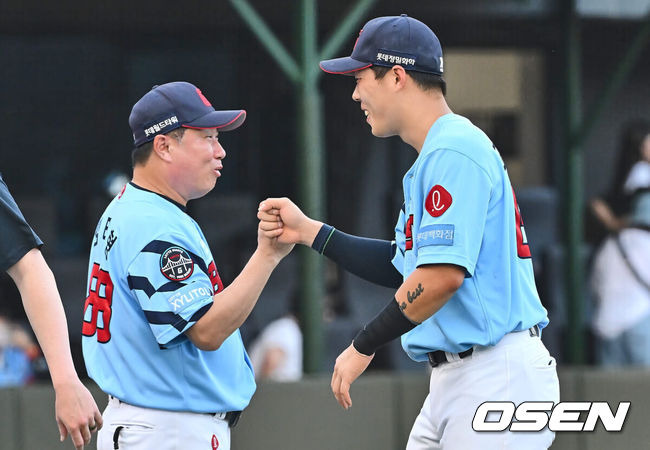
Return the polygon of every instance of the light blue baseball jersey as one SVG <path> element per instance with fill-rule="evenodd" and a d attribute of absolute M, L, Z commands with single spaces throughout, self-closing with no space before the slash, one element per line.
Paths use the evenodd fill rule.
<path fill-rule="evenodd" d="M 439 350 L 457 353 L 476 345 L 495 345 L 506 333 L 528 329 L 537 324 L 542 328 L 548 323 L 547 312 L 541 304 L 535 285 L 530 252 L 512 188 L 501 157 L 487 136 L 464 117 L 452 113 L 438 118 L 429 131 L 420 154 L 403 179 L 405 202 L 395 227 L 397 249 L 393 263 L 406 279 L 417 267 L 425 264 L 448 263 L 465 268 L 466 277 L 461 286 L 443 307 L 431 317 L 402 336 L 402 346 L 413 360 L 426 361 L 428 352 Z"/>
<path fill-rule="evenodd" d="M 109 205 L 99 221 L 92 244 L 89 263 L 87 293 L 82 334 L 83 353 L 88 373 L 103 391 L 129 404 L 156 409 L 197 412 L 222 412 L 242 410 L 247 406 L 255 390 L 253 370 L 238 329 L 215 351 L 201 351 L 184 334 L 213 304 L 213 294 L 224 289 L 204 236 L 197 223 L 185 212 L 184 207 L 163 196 L 130 184 Z"/>

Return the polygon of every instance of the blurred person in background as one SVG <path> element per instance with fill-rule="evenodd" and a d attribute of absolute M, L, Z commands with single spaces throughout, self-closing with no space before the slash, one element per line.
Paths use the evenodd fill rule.
<path fill-rule="evenodd" d="M 31 363 L 32 357 L 37 355 L 39 351 L 29 335 L 16 324 L 11 321 L 7 316 L 0 314 L 0 388 L 23 386 L 31 381 L 33 374 Z"/>
<path fill-rule="evenodd" d="M 608 192 L 603 196 L 597 197 L 591 200 L 590 207 L 592 213 L 605 232 L 615 232 L 621 229 L 626 225 L 635 195 L 642 192 L 642 187 L 650 184 L 650 121 L 642 120 L 635 120 L 625 125 L 621 140 L 621 146 L 617 161 L 614 179 Z"/>
<path fill-rule="evenodd" d="M 271 322 L 261 331 L 250 347 L 250 357 L 256 380 L 265 380 L 281 382 L 289 382 L 301 380 L 303 372 L 303 337 L 299 320 L 299 309 L 300 299 L 298 291 L 292 294 L 286 314 Z"/>
<path fill-rule="evenodd" d="M 55 411 L 61 442 L 69 434 L 76 448 L 81 449 L 90 442 L 92 432 L 102 426 L 101 416 L 92 396 L 79 379 L 72 361 L 66 320 L 64 311 L 53 274 L 40 252 L 43 243 L 27 223 L 0 175 L 0 262 L 0 271 L 6 271 L 16 284 L 21 296 L 25 310 L 47 361 L 56 395 Z"/>
<path fill-rule="evenodd" d="M 595 213 L 610 232 L 594 257 L 591 278 L 591 286 L 595 297 L 596 307 L 592 325 L 598 340 L 596 355 L 597 362 L 604 367 L 633 366 L 650 366 L 650 330 L 646 325 L 650 315 L 650 266 L 647 259 L 650 254 L 650 122 L 637 121 L 627 127 L 623 139 L 624 145 L 620 158 L 615 188 L 620 185 L 617 201 L 613 205 L 622 209 L 618 216 L 603 200 L 597 199 L 591 203 Z"/>

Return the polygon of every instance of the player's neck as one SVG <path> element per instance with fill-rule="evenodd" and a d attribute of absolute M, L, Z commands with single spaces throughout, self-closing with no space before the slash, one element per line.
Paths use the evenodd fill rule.
<path fill-rule="evenodd" d="M 408 106 L 403 113 L 404 125 L 399 135 L 404 142 L 411 146 L 419 153 L 423 146 L 429 131 L 435 122 L 441 117 L 452 112 L 441 92 L 429 95 L 421 95 L 412 101 L 408 102 Z"/>
<path fill-rule="evenodd" d="M 155 170 L 150 170 L 145 167 L 139 166 L 134 167 L 132 182 L 140 187 L 167 197 L 184 206 L 187 206 L 187 201 L 166 182 L 164 178 L 157 176 Z"/>

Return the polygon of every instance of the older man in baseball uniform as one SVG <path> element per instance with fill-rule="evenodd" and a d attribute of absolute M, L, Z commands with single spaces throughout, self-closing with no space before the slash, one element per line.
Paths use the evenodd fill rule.
<path fill-rule="evenodd" d="M 242 273 L 225 289 L 200 226 L 186 212 L 186 202 L 203 196 L 213 189 L 220 176 L 226 154 L 218 139 L 219 133 L 237 128 L 245 121 L 245 110 L 216 111 L 197 87 L 187 82 L 172 82 L 153 88 L 134 105 L 129 120 L 134 138 L 133 179 L 109 205 L 99 221 L 91 246 L 83 327 L 83 351 L 89 374 L 110 397 L 104 416 L 104 427 L 98 437 L 98 449 L 230 449 L 230 429 L 248 404 L 255 389 L 253 371 L 238 329 L 251 311 L 272 271 L 292 247 L 258 233 L 258 246 Z"/>

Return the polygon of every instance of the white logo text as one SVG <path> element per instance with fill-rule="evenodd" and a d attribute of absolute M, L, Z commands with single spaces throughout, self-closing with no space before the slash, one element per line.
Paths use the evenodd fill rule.
<path fill-rule="evenodd" d="M 522 431 L 539 431 L 548 426 L 549 430 L 556 432 L 565 431 L 594 431 L 599 418 L 606 431 L 621 431 L 631 404 L 628 400 L 619 403 L 615 414 L 610 408 L 608 402 L 561 402 L 553 406 L 553 402 L 522 402 L 517 408 L 513 402 L 485 402 L 478 407 L 471 426 L 475 431 L 498 432 L 508 429 L 513 432 Z M 499 420 L 487 420 L 489 415 L 500 415 Z M 587 412 L 585 420 L 580 420 L 580 414 L 583 410 Z"/>

